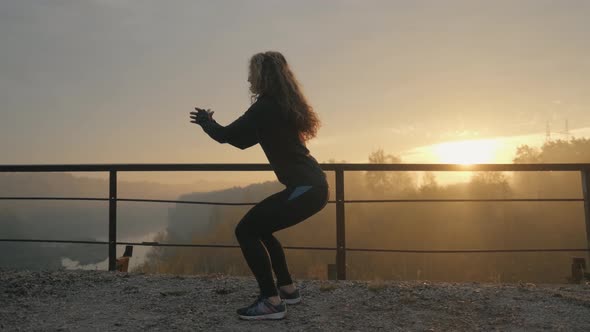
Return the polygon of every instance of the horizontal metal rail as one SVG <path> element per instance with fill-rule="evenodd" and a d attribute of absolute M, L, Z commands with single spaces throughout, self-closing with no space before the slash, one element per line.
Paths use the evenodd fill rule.
<path fill-rule="evenodd" d="M 140 172 L 165 171 L 273 171 L 269 164 L 72 164 L 68 165 L 60 164 L 20 165 L 5 165 L 0 165 L 0 172 L 105 172 L 112 171 L 121 172 L 125 171 Z M 461 172 L 470 171 L 581 171 L 590 171 L 590 163 L 564 163 L 558 164 L 554 163 L 534 164 L 475 164 L 471 165 L 449 164 L 376 164 L 360 163 L 356 164 L 324 163 L 320 167 L 325 171 L 433 171 L 457 171 Z"/>
<path fill-rule="evenodd" d="M 504 253 L 527 252 L 590 252 L 590 249 L 580 248 L 536 248 L 514 249 L 470 249 L 444 250 L 425 250 L 403 249 L 367 248 L 348 248 L 347 246 L 346 250 L 356 252 L 376 252 L 399 253 L 441 253 L 445 254 L 468 253 Z M 240 245 L 208 244 L 185 244 L 171 243 L 145 242 L 116 242 L 117 245 L 151 246 L 158 247 L 186 247 L 209 248 L 240 248 Z M 99 244 L 104 245 L 110 243 L 107 241 L 80 241 L 58 240 L 21 239 L 0 239 L 0 242 L 31 242 L 64 243 L 87 244 Z M 338 249 L 334 247 L 320 247 L 298 246 L 284 246 L 283 249 L 298 250 L 311 250 L 334 251 Z"/>
<path fill-rule="evenodd" d="M 448 202 L 584 202 L 584 198 L 516 198 L 514 199 L 387 199 L 365 200 L 344 200 L 343 203 L 425 203 Z M 260 202 L 222 202 L 200 201 L 172 200 L 121 198 L 117 198 L 116 201 L 137 202 L 194 204 L 203 205 L 243 206 L 255 205 Z M 68 197 L 38 197 L 16 196 L 8 196 L 6 197 L 0 197 L 0 200 L 76 200 L 99 201 L 109 201 L 109 198 L 90 198 Z M 337 203 L 333 199 L 327 202 L 331 204 Z"/>
<path fill-rule="evenodd" d="M 97 241 L 75 240 L 59 240 L 39 239 L 0 239 L 0 242 L 24 242 L 45 243 L 63 243 L 70 244 L 68 243 L 79 244 L 109 244 L 109 242 L 107 241 Z"/>
<path fill-rule="evenodd" d="M 166 247 L 186 247 L 209 248 L 240 248 L 239 245 L 209 244 L 190 244 L 168 243 L 164 243 L 144 241 L 142 242 L 116 242 L 116 245 L 130 245 L 143 246 Z M 91 244 L 106 245 L 111 243 L 107 241 L 87 241 L 65 240 L 55 240 L 33 239 L 0 239 L 0 242 L 19 242 L 42 243 L 60 243 L 67 244 L 71 243 L 76 244 Z M 336 248 L 328 247 L 317 247 L 295 246 L 284 246 L 283 249 L 302 250 L 336 250 Z"/>

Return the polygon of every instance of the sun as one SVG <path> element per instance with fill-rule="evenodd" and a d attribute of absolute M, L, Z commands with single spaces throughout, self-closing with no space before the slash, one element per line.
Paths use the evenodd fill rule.
<path fill-rule="evenodd" d="M 439 163 L 456 164 L 470 165 L 471 164 L 493 163 L 496 159 L 497 151 L 499 147 L 499 143 L 496 140 L 491 139 L 487 140 L 473 140 L 450 142 L 433 145 L 432 150 Z"/>

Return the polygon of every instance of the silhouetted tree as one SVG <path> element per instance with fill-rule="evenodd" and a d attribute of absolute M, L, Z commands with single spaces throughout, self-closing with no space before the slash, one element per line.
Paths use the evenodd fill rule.
<path fill-rule="evenodd" d="M 425 194 L 430 193 L 434 193 L 438 191 L 439 190 L 439 186 L 435 176 L 433 172 L 424 172 L 422 176 L 422 180 L 419 189 L 420 192 Z"/>
<path fill-rule="evenodd" d="M 406 173 L 408 172 L 383 171 L 367 171 L 366 173 L 367 187 L 373 192 L 381 195 L 388 192 L 408 192 L 414 189 L 414 182 L 411 176 Z M 395 164 L 403 162 L 400 157 L 390 154 L 386 154 L 381 148 L 369 154 L 369 162 L 376 164 Z"/>

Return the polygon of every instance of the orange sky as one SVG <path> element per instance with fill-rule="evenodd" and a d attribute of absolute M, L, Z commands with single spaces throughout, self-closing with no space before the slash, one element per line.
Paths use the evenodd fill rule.
<path fill-rule="evenodd" d="M 369 153 L 380 147 L 408 162 L 439 162 L 426 147 L 447 142 L 473 140 L 493 140 L 497 155 L 496 162 L 510 161 L 517 143 L 542 142 L 547 121 L 555 131 L 562 131 L 567 118 L 571 130 L 583 134 L 590 125 L 590 89 L 589 32 L 590 2 L 535 0 L 511 1 L 296 1 L 181 1 L 177 2 L 92 0 L 81 2 L 12 1 L 0 3 L 0 152 L 0 164 L 97 163 L 255 163 L 267 161 L 259 146 L 243 151 L 212 141 L 187 119 L 194 106 L 212 108 L 219 122 L 226 125 L 246 110 L 248 104 L 246 63 L 253 53 L 270 49 L 283 51 L 323 122 L 318 138 L 308 143 L 312 153 L 320 162 L 330 159 L 365 162 Z M 199 177 L 184 173 L 156 177 L 158 181 L 191 182 Z M 237 174 L 230 176 L 237 182 L 272 178 L 272 174 L 250 178 Z M 125 175 L 135 179 L 154 179 L 154 173 Z M 227 179 L 229 174 L 212 174 L 208 179 Z"/>

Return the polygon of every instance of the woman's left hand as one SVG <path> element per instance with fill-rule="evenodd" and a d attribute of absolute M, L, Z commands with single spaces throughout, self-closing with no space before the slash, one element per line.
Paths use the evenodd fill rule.
<path fill-rule="evenodd" d="M 191 123 L 201 124 L 202 123 L 213 119 L 212 116 L 214 112 L 209 109 L 203 109 L 196 107 L 195 108 L 196 112 L 190 112 Z"/>

